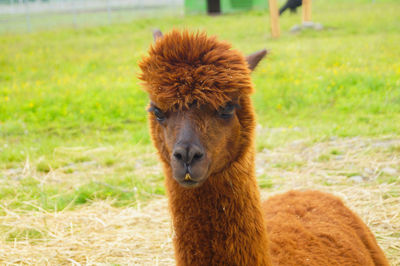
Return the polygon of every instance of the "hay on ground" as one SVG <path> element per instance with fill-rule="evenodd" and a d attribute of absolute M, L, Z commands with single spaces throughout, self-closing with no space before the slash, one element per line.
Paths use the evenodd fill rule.
<path fill-rule="evenodd" d="M 108 264 L 151 265 L 174 265 L 172 239 L 173 235 L 165 197 L 158 197 L 145 205 L 134 207 L 117 208 L 112 206 L 112 202 L 106 201 L 93 202 L 78 209 L 57 212 L 10 210 L 0 204 L 6 214 L 0 218 L 1 241 L 0 246 L 0 264 L 74 265 Z M 400 139 L 373 139 L 351 138 L 352 139 L 334 140 L 314 144 L 298 141 L 285 147 L 260 152 L 257 156 L 256 169 L 261 183 L 267 180 L 269 185 L 260 192 L 264 199 L 271 195 L 292 189 L 316 189 L 332 193 L 342 198 L 350 208 L 357 212 L 370 227 L 393 265 L 400 265 L 400 157 L 399 150 L 392 147 L 400 147 Z M 385 182 L 387 177 L 392 177 L 396 182 Z"/>

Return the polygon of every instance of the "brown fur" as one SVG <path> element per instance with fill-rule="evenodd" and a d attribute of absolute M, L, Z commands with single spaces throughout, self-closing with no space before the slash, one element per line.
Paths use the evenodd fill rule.
<path fill-rule="evenodd" d="M 230 44 L 223 42 L 217 42 L 215 37 L 208 38 L 204 33 L 191 34 L 187 32 L 172 31 L 172 32 L 155 43 L 150 49 L 148 57 L 143 59 L 140 65 L 142 72 L 141 79 L 145 81 L 144 87 L 152 101 L 158 104 L 158 107 L 165 111 L 169 109 L 181 109 L 188 106 L 195 101 L 199 104 L 209 104 L 215 108 L 222 106 L 226 102 L 243 94 L 248 94 L 252 92 L 252 86 L 249 74 L 250 72 L 246 65 L 244 58 L 238 51 L 230 50 Z"/>
<path fill-rule="evenodd" d="M 263 203 L 263 209 L 271 243 L 270 251 L 273 264 L 278 265 L 389 265 L 382 251 L 379 247 L 372 233 L 359 217 L 346 207 L 340 199 L 332 195 L 316 191 L 292 191 L 272 197 Z"/>
<path fill-rule="evenodd" d="M 196 129 L 213 161 L 219 163 L 210 166 L 210 175 L 202 185 L 194 188 L 184 188 L 173 178 L 170 160 L 176 132 L 157 122 L 153 113 L 149 114 L 150 128 L 153 141 L 159 153 L 165 171 L 167 192 L 176 236 L 174 240 L 176 261 L 178 265 L 378 265 L 388 265 L 383 253 L 366 225 L 338 199 L 333 196 L 316 191 L 300 192 L 291 192 L 271 198 L 261 206 L 254 170 L 254 138 L 255 116 L 250 97 L 253 88 L 248 67 L 242 54 L 235 50 L 231 50 L 229 44 L 217 41 L 214 37 L 209 38 L 204 34 L 192 34 L 184 32 L 173 31 L 160 39 L 150 48 L 149 55 L 140 62 L 142 73 L 140 77 L 144 82 L 144 87 L 153 103 L 167 114 L 186 115 L 196 124 Z M 227 123 L 213 118 L 207 106 L 216 110 L 228 102 L 237 102 L 241 107 L 235 111 L 235 117 Z"/>

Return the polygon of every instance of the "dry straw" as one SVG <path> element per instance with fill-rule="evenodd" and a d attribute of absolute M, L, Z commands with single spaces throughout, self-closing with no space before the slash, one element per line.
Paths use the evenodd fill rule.
<path fill-rule="evenodd" d="M 33 211 L 9 210 L 2 206 L 7 215 L 0 217 L 0 223 L 2 235 L 0 241 L 0 264 L 71 265 L 113 264 L 146 265 L 174 265 L 172 241 L 172 231 L 165 197 L 159 197 L 144 205 L 136 207 L 115 208 L 110 201 L 94 202 L 79 209 L 50 213 L 43 210 Z M 262 190 L 262 198 L 291 189 L 317 189 L 333 193 L 341 197 L 351 208 L 357 212 L 370 227 L 393 265 L 400 265 L 400 190 L 399 186 L 400 172 L 400 139 L 389 138 L 375 139 L 352 138 L 350 139 L 334 140 L 313 144 L 306 141 L 297 141 L 284 147 L 260 152 L 257 157 L 257 172 L 261 183 L 267 180 L 272 187 Z M 13 241 L 10 237 L 17 232 L 26 232 L 26 239 L 21 235 Z M 396 182 L 391 183 L 384 180 L 390 176 L 397 178 Z M 30 237 L 34 232 L 35 238 Z"/>

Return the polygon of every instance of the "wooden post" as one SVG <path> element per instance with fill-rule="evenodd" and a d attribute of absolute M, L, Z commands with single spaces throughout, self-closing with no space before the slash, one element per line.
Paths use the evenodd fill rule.
<path fill-rule="evenodd" d="M 271 34 L 273 38 L 277 38 L 280 36 L 279 17 L 278 9 L 277 0 L 269 0 L 270 17 L 271 27 Z"/>
<path fill-rule="evenodd" d="M 313 0 L 303 0 L 302 3 L 302 22 L 311 22 L 311 1 Z"/>

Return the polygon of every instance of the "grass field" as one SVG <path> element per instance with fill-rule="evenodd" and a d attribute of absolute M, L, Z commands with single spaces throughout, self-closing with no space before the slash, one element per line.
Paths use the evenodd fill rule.
<path fill-rule="evenodd" d="M 336 1 L 320 0 L 313 3 L 313 20 L 326 26 L 323 31 L 306 31 L 296 34 L 289 33 L 289 28 L 300 21 L 300 15 L 285 14 L 281 20 L 282 37 L 276 41 L 269 37 L 269 19 L 267 13 L 256 11 L 216 17 L 197 16 L 139 19 L 129 23 L 78 29 L 63 29 L 25 34 L 0 35 L 0 215 L 0 241 L 11 250 L 19 241 L 40 247 L 54 237 L 54 231 L 27 224 L 12 225 L 17 216 L 22 221 L 36 215 L 67 212 L 76 213 L 104 204 L 118 212 L 133 209 L 164 195 L 163 176 L 149 139 L 146 118 L 147 97 L 139 87 L 137 61 L 145 54 L 152 40 L 151 29 L 159 27 L 166 32 L 174 27 L 204 30 L 232 43 L 233 47 L 248 53 L 266 47 L 272 52 L 253 74 L 256 91 L 253 98 L 258 116 L 257 150 L 260 158 L 267 158 L 257 169 L 261 189 L 273 193 L 286 189 L 311 187 L 334 192 L 339 188 L 346 191 L 339 195 L 351 195 L 351 190 L 369 192 L 384 200 L 385 204 L 376 207 L 376 211 L 384 205 L 387 211 L 381 221 L 383 227 L 378 226 L 379 220 L 367 220 L 368 224 L 382 233 L 377 239 L 386 239 L 384 247 L 394 266 L 400 264 L 400 217 L 390 210 L 400 208 L 400 5 L 397 1 Z M 360 207 L 348 197 L 346 202 L 362 212 L 363 219 L 376 217 L 366 209 L 376 198 L 371 196 L 370 201 Z M 92 262 L 117 263 L 130 262 L 120 259 L 128 253 L 123 253 L 113 261 L 98 259 Z M 0 255 L 0 262 L 11 262 L 7 258 Z M 65 259 L 57 262 L 71 263 L 65 254 Z M 267 154 L 285 154 L 280 157 L 272 157 Z M 302 177 L 301 182 L 295 179 L 296 174 Z M 79 256 L 74 261 L 85 263 Z"/>

